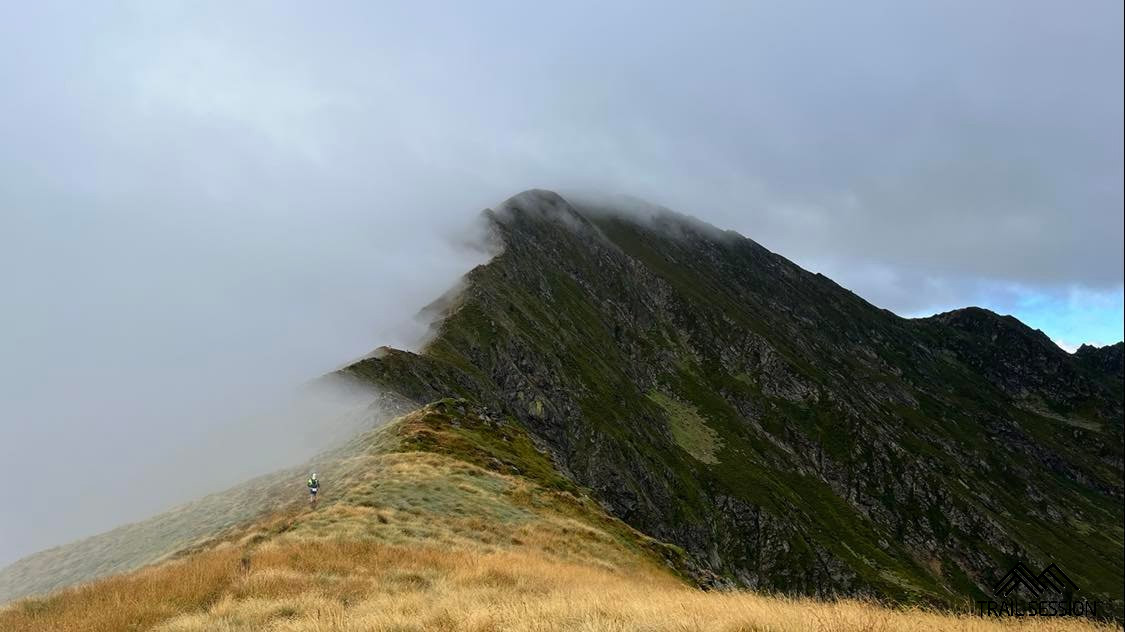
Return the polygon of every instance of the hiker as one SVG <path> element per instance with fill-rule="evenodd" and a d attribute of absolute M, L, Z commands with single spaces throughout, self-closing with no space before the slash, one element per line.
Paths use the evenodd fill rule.
<path fill-rule="evenodd" d="M 312 472 L 307 482 L 307 487 L 310 494 L 310 505 L 315 506 L 319 487 L 319 483 L 316 472 Z"/>

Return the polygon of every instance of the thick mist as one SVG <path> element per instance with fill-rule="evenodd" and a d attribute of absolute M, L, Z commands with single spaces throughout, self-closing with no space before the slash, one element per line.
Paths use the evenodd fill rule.
<path fill-rule="evenodd" d="M 51 290 L 60 294 L 36 322 L 26 322 L 6 354 L 2 394 L 4 439 L 0 454 L 6 473 L 20 484 L 20 502 L 0 511 L 0 562 L 134 520 L 272 470 L 298 464 L 361 428 L 343 413 L 369 404 L 375 395 L 316 378 L 383 344 L 416 350 L 424 341 L 428 323 L 415 312 L 454 285 L 462 273 L 487 259 L 487 252 L 457 243 L 465 234 L 443 238 L 440 225 L 398 239 L 377 235 L 339 235 L 329 243 L 304 245 L 322 251 L 292 259 L 282 254 L 247 253 L 261 259 L 261 267 L 233 253 L 199 252 L 199 266 L 169 243 L 146 265 L 118 271 L 101 271 L 92 252 L 90 269 L 62 270 Z M 150 242 L 136 247 L 160 249 Z"/>
<path fill-rule="evenodd" d="M 382 344 L 411 348 L 426 330 L 413 316 L 489 255 L 479 247 L 477 212 L 527 188 L 633 195 L 738 232 L 904 316 L 975 303 L 1014 314 L 1066 344 L 1120 340 L 1122 305 L 1122 17 L 1120 4 L 1016 2 L 907 4 L 893 2 L 827 3 L 587 4 L 441 3 L 419 10 L 410 3 L 6 3 L 0 13 L 0 464 L 17 500 L 0 507 L 0 562 L 138 518 L 314 453 L 325 434 L 277 410 L 309 381 Z"/>

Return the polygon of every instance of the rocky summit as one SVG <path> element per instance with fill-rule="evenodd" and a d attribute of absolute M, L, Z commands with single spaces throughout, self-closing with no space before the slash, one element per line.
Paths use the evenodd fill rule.
<path fill-rule="evenodd" d="M 438 314 L 432 339 L 419 354 L 385 347 L 342 371 L 421 404 L 457 397 L 486 415 L 518 422 L 561 475 L 590 493 L 608 512 L 649 536 L 681 550 L 694 580 L 704 586 L 742 586 L 786 594 L 870 596 L 884 600 L 963 607 L 973 600 L 997 597 L 994 586 L 1017 561 L 1039 570 L 1055 562 L 1085 598 L 1122 603 L 1123 438 L 1122 345 L 1068 353 L 1014 318 L 971 307 L 920 319 L 906 319 L 870 304 L 822 275 L 811 273 L 749 239 L 659 208 L 620 210 L 608 203 L 573 203 L 549 191 L 527 191 L 484 214 L 500 254 L 469 273 L 462 293 L 430 308 Z"/>

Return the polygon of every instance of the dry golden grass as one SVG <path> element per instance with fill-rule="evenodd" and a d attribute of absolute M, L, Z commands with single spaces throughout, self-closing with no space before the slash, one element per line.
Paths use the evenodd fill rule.
<path fill-rule="evenodd" d="M 597 505 L 570 492 L 545 488 L 529 478 L 494 472 L 452 457 L 430 452 L 358 451 L 323 469 L 336 484 L 317 510 L 286 510 L 199 548 L 183 558 L 66 590 L 46 598 L 24 600 L 0 609 L 0 631 L 41 632 L 158 630 L 162 632 L 349 632 L 635 631 L 639 632 L 860 631 L 900 630 L 986 632 L 1020 629 L 1067 632 L 1111 630 L 1116 627 L 1079 620 L 1007 621 L 916 610 L 893 609 L 854 601 L 827 602 L 766 596 L 750 592 L 706 592 L 693 588 L 671 572 L 661 560 L 668 551 L 603 513 Z"/>
<path fill-rule="evenodd" d="M 154 625 L 184 612 L 206 608 L 223 594 L 238 576 L 240 552 L 232 547 L 223 547 L 204 554 L 109 578 L 58 593 L 46 598 L 22 600 L 0 610 L 0 631 L 107 632 L 150 629 Z"/>
<path fill-rule="evenodd" d="M 1082 621 L 1002 621 L 913 610 L 897 610 L 854 601 L 825 602 L 764 596 L 748 592 L 705 592 L 693 589 L 654 566 L 639 565 L 626 571 L 561 560 L 535 552 L 515 550 L 506 552 L 452 551 L 423 547 L 405 548 L 358 540 L 305 540 L 291 537 L 263 543 L 250 553 L 247 568 L 237 547 L 227 546 L 180 561 L 75 589 L 30 608 L 27 601 L 0 614 L 0 630 L 88 630 L 93 632 L 154 629 L 165 632 L 473 631 L 644 631 L 648 632 L 851 631 L 903 630 L 985 632 L 1019 629 L 1068 632 L 1116 629 Z"/>
<path fill-rule="evenodd" d="M 158 628 L 163 632 L 239 632 L 257 630 L 296 632 L 359 631 L 471 631 L 476 632 L 569 630 L 580 631 L 785 631 L 808 630 L 840 631 L 899 630 L 987 632 L 1019 628 L 1037 630 L 1098 630 L 1097 626 L 1077 622 L 1005 624 L 969 616 L 959 617 L 916 610 L 898 611 L 852 601 L 829 603 L 768 597 L 745 592 L 730 593 L 704 592 L 687 586 L 657 568 L 635 568 L 627 573 L 520 552 L 488 553 L 358 546 L 353 543 L 320 543 L 307 547 L 294 542 L 264 549 L 255 560 L 255 567 L 222 599 L 201 613 L 176 618 Z"/>

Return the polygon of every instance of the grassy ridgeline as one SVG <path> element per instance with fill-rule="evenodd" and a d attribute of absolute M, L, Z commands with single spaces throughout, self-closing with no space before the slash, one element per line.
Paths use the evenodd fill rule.
<path fill-rule="evenodd" d="M 558 476 L 517 425 L 479 415 L 460 402 L 445 401 L 426 407 L 356 441 L 324 469 L 326 495 L 317 511 L 288 506 L 261 521 L 199 545 L 180 558 L 63 591 L 50 597 L 16 602 L 0 612 L 0 630 L 156 630 L 175 632 L 285 630 L 649 630 L 995 630 L 1014 629 L 1017 624 L 913 609 L 893 609 L 856 601 L 825 602 L 761 595 L 746 591 L 702 592 L 684 580 L 682 552 L 652 540 L 607 515 L 582 492 Z M 1092 630 L 1113 629 L 1075 620 L 1062 623 L 1017 622 L 1021 629 Z"/>

